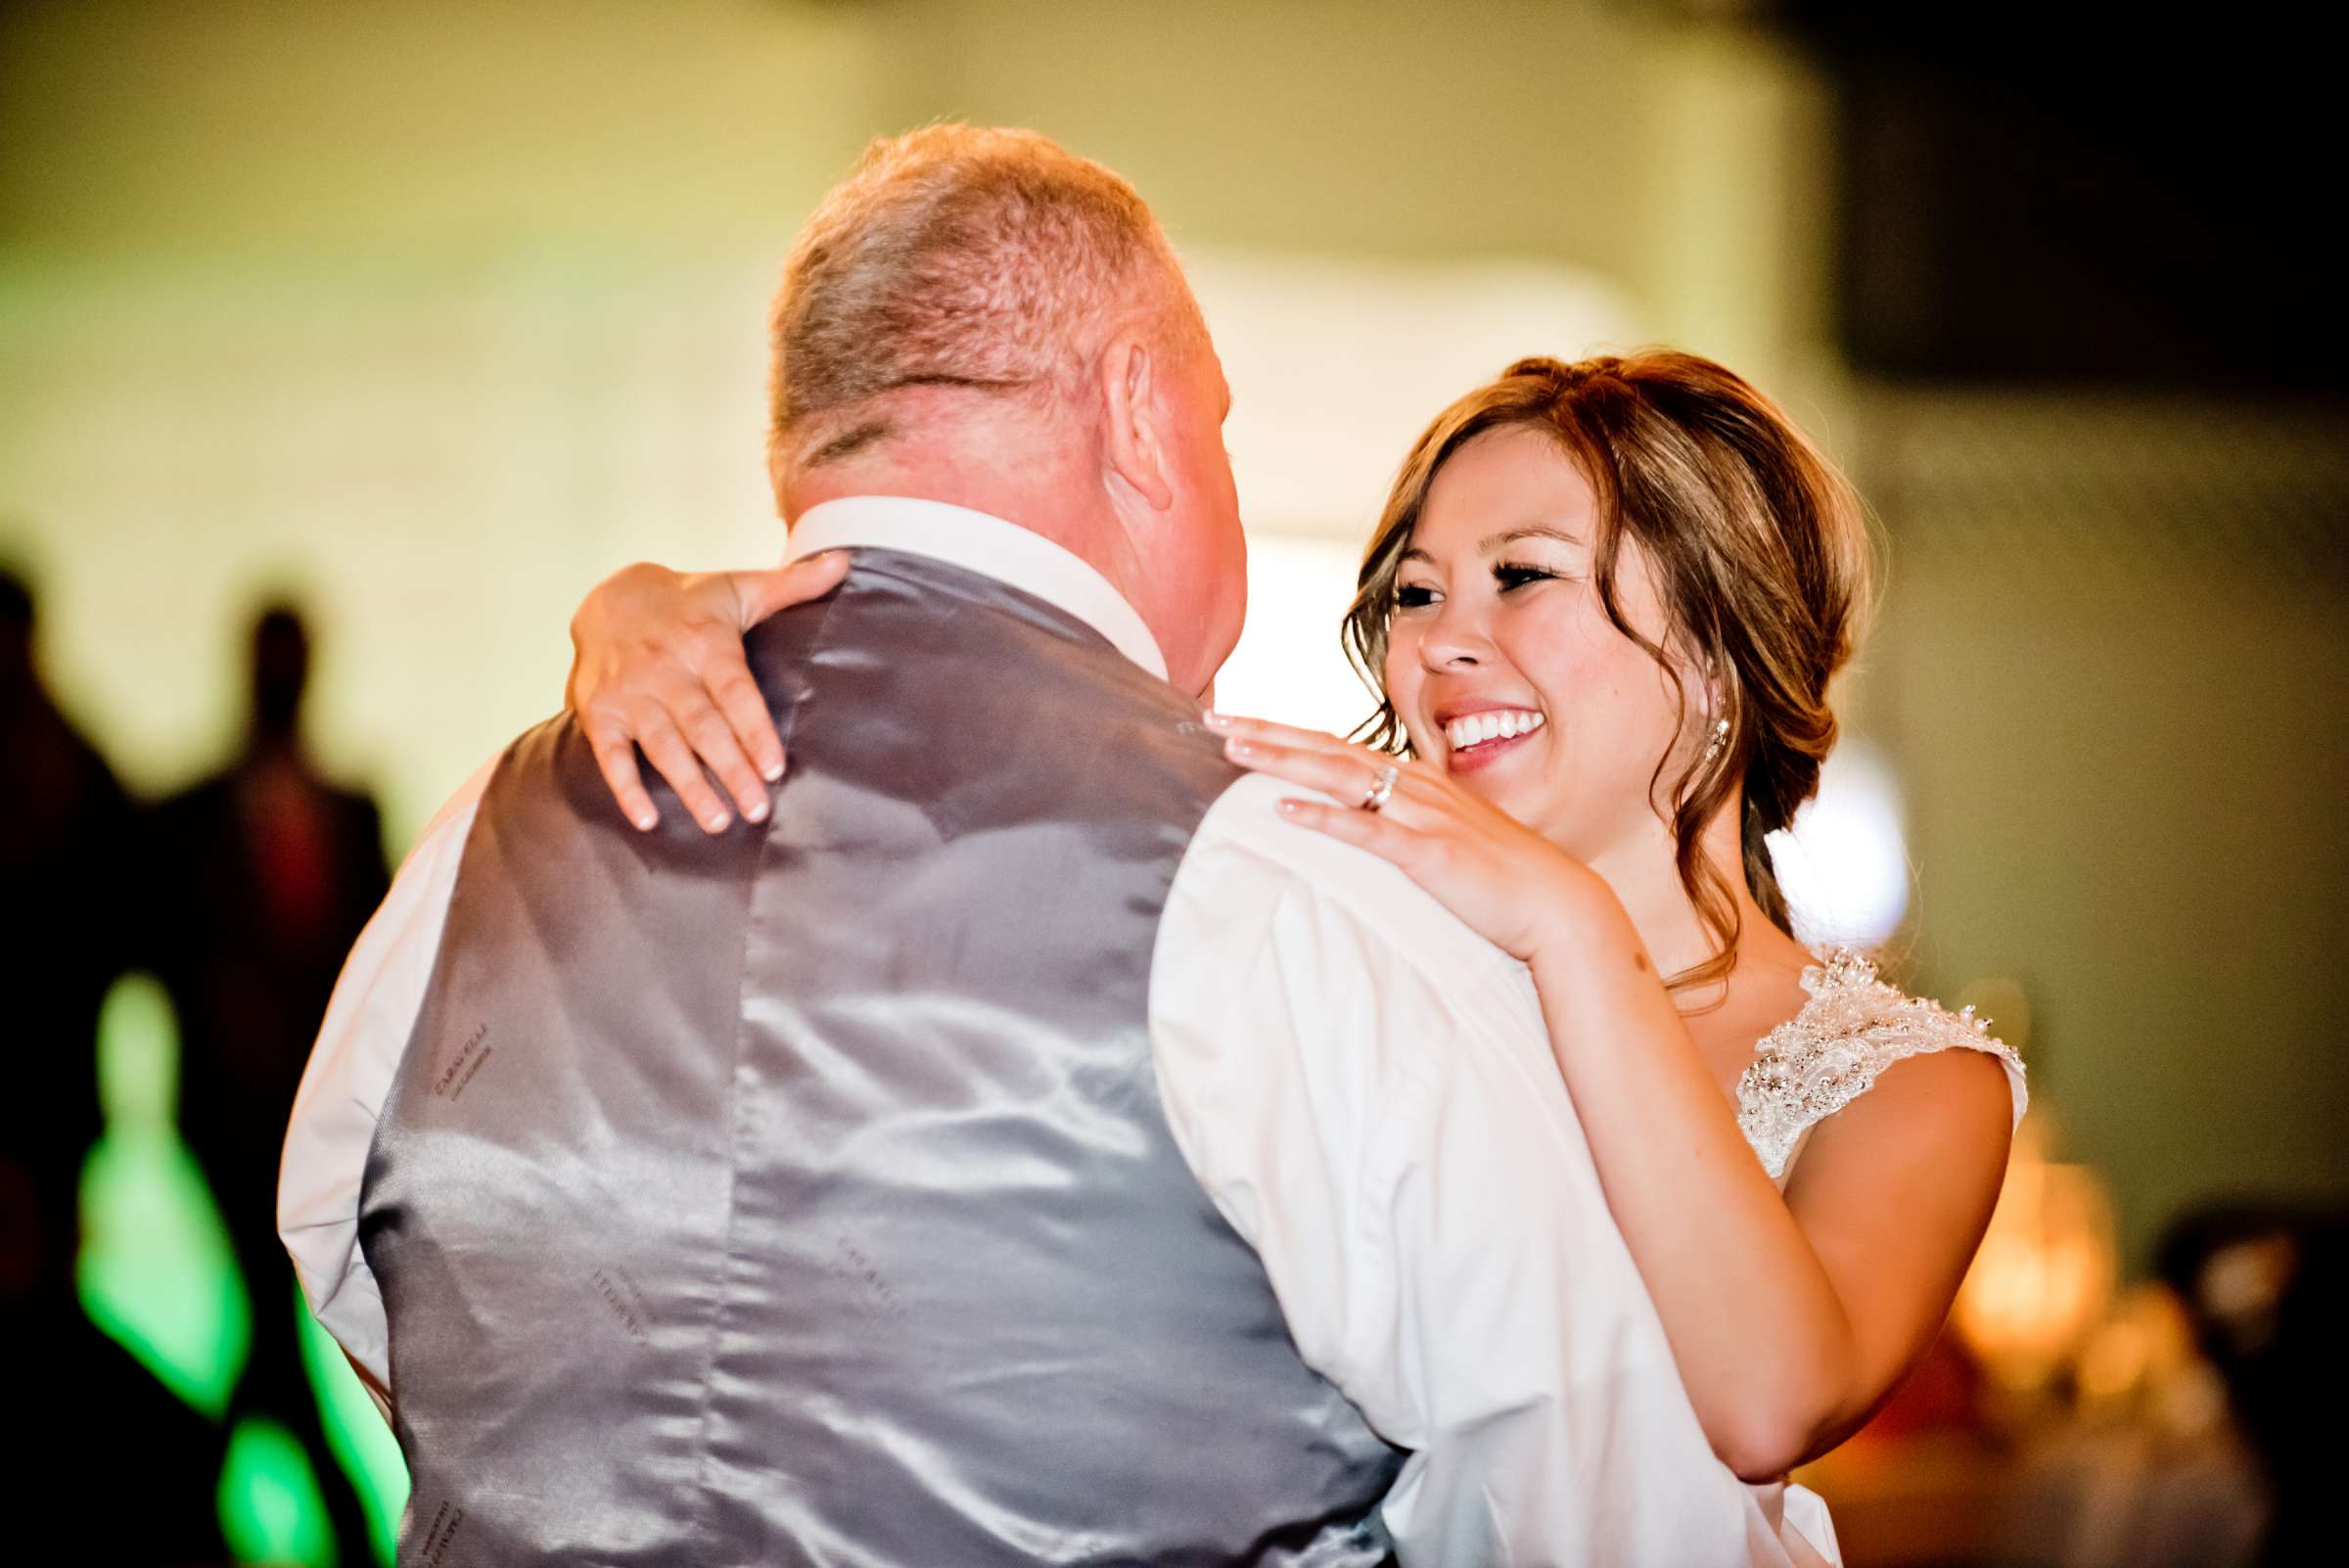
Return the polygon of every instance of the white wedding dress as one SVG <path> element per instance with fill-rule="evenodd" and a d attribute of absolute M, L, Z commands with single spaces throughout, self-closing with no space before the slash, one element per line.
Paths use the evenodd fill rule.
<path fill-rule="evenodd" d="M 2015 1050 L 1994 1037 L 1969 1007 L 1954 1014 L 1928 999 L 1908 996 L 1877 977 L 1873 964 L 1860 953 L 1839 948 L 1804 972 L 1800 982 L 1809 998 L 1798 1014 L 1765 1035 L 1738 1084 L 1738 1119 L 1748 1141 L 1781 1191 L 1815 1128 L 1866 1092 L 1885 1069 L 1909 1057 L 1954 1048 L 1981 1050 L 1998 1058 L 2007 1073 L 2017 1124 L 2027 1104 L 2024 1067 Z M 1793 1483 L 1780 1483 L 1780 1545 L 1799 1568 L 1834 1568 L 1842 1562 L 1826 1506 L 1817 1494 Z"/>

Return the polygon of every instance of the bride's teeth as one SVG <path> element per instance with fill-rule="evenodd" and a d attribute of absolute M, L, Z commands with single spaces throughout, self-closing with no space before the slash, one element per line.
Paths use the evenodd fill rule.
<path fill-rule="evenodd" d="M 1447 740 L 1453 750 L 1461 750 L 1500 738 L 1511 738 L 1530 733 L 1542 727 L 1546 720 L 1540 713 L 1512 709 L 1508 711 L 1489 711 L 1455 719 L 1446 726 Z"/>

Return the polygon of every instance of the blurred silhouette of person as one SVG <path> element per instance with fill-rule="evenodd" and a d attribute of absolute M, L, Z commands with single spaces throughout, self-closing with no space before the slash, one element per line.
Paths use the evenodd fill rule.
<path fill-rule="evenodd" d="M 2189 1214 L 2172 1224 L 2158 1251 L 2156 1272 L 2188 1306 L 2201 1349 L 2221 1373 L 2239 1424 L 2267 1473 L 2276 1505 L 2258 1561 L 2265 1568 L 2297 1568 L 2340 1559 L 2334 1497 L 2345 1453 L 2337 1423 L 2349 1393 L 2349 1347 L 2343 1344 L 2343 1324 L 2349 1321 L 2349 1211 L 2254 1203 L 2217 1206 Z"/>
<path fill-rule="evenodd" d="M 0 769 L 0 887 L 22 922 L 15 944 L 24 985 L 17 1004 L 29 1009 L 27 1049 L 17 1053 L 9 1093 L 0 1096 L 0 1140 L 18 1183 L 19 1247 L 11 1263 L 70 1291 L 77 1227 L 78 1172 L 102 1126 L 95 1063 L 96 1018 L 108 989 L 126 966 L 133 945 L 118 908 L 134 817 L 130 803 L 108 764 L 57 708 L 39 676 L 33 654 L 34 612 L 30 591 L 14 574 L 0 573 L 0 726 L 6 734 L 6 766 Z"/>
<path fill-rule="evenodd" d="M 361 1560 L 367 1542 L 355 1498 L 328 1449 L 301 1359 L 289 1262 L 275 1232 L 275 1184 L 285 1128 L 302 1069 L 344 957 L 389 887 L 379 815 L 372 800 L 324 779 L 303 750 L 299 725 L 310 667 L 310 638 L 299 612 L 277 602 L 260 611 L 251 630 L 251 718 L 242 749 L 227 768 L 155 807 L 150 833 L 167 893 L 159 911 L 156 963 L 174 1003 L 182 1038 L 181 1133 L 212 1184 L 253 1306 L 253 1344 L 232 1413 L 266 1415 L 286 1425 L 307 1448 L 345 1562 Z"/>
<path fill-rule="evenodd" d="M 222 1453 L 221 1435 L 93 1325 L 81 1309 L 75 1287 L 80 1169 L 102 1127 L 95 1053 L 98 1013 L 107 992 L 138 950 L 121 891 L 131 884 L 136 816 L 109 765 L 54 704 L 34 665 L 34 599 L 22 578 L 0 570 L 0 901 L 17 915 L 9 993 L 20 1026 L 5 1093 L 0 1091 L 0 1384 L 10 1391 L 0 1452 L 9 1496 L 36 1499 L 56 1538 L 91 1559 L 138 1565 L 226 1560 L 212 1499 Z"/>

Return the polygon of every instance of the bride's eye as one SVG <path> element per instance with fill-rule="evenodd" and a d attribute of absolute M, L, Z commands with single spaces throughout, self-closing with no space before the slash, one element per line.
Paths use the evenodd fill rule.
<path fill-rule="evenodd" d="M 1422 609 L 1433 604 L 1436 590 L 1424 584 L 1402 584 L 1396 590 L 1394 603 L 1397 610 Z"/>
<path fill-rule="evenodd" d="M 1535 566 L 1503 563 L 1493 568 L 1494 576 L 1503 593 L 1540 581 L 1563 579 L 1561 574 Z"/>

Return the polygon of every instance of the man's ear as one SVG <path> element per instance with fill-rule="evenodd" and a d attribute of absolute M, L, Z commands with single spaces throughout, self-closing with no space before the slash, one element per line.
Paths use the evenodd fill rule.
<path fill-rule="evenodd" d="M 1128 330 L 1114 336 L 1098 360 L 1097 377 L 1104 414 L 1105 456 L 1111 472 L 1141 496 L 1152 509 L 1163 511 L 1173 504 L 1174 490 L 1166 441 L 1168 423 L 1162 403 L 1164 364 L 1158 348 L 1143 332 Z"/>
<path fill-rule="evenodd" d="M 777 515 L 788 523 L 789 513 L 787 494 L 793 471 L 788 452 L 780 441 L 770 441 L 767 453 L 767 471 Z"/>

